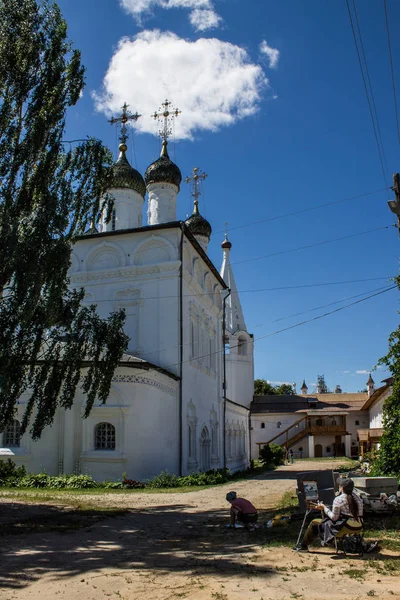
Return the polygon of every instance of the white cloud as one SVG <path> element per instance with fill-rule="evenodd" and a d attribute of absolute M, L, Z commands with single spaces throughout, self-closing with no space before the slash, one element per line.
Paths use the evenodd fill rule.
<path fill-rule="evenodd" d="M 217 28 L 222 20 L 220 16 L 213 10 L 196 9 L 191 12 L 190 18 L 190 22 L 194 28 L 198 31 L 204 31 L 210 29 Z"/>
<path fill-rule="evenodd" d="M 127 12 L 133 16 L 140 22 L 142 16 L 148 15 L 153 9 L 157 7 L 165 9 L 181 8 L 190 10 L 190 21 L 197 31 L 202 31 L 217 27 L 222 20 L 220 16 L 215 12 L 213 4 L 211 0 L 120 0 L 120 4 Z"/>
<path fill-rule="evenodd" d="M 366 375 L 370 373 L 370 370 L 362 369 L 358 370 L 356 370 L 356 374 L 359 375 L 364 375 L 364 374 Z"/>
<path fill-rule="evenodd" d="M 283 381 L 277 381 L 267 380 L 267 384 L 268 383 L 272 385 L 293 385 L 293 382 Z"/>
<path fill-rule="evenodd" d="M 278 49 L 270 47 L 265 39 L 260 43 L 259 49 L 261 53 L 267 56 L 269 63 L 269 67 L 272 68 L 276 68 L 278 64 L 279 58 L 280 53 Z"/>
<path fill-rule="evenodd" d="M 345 370 L 344 372 L 343 370 L 343 374 L 350 374 L 350 370 Z"/>
<path fill-rule="evenodd" d="M 108 115 L 118 113 L 125 100 L 133 111 L 137 111 L 143 115 L 134 126 L 140 132 L 157 133 L 159 126 L 150 115 L 166 97 L 183 112 L 175 121 L 175 139 L 191 139 L 196 130 L 215 131 L 253 114 L 258 110 L 262 91 L 268 84 L 268 80 L 260 66 L 251 62 L 247 53 L 242 47 L 215 39 L 199 39 L 193 42 L 180 38 L 175 33 L 145 30 L 132 39 L 124 38 L 120 41 L 104 78 L 102 92 L 93 94 L 97 110 L 101 111 Z"/>

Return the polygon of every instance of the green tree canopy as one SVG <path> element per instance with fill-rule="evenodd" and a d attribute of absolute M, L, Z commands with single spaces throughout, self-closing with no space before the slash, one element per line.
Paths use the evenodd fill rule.
<path fill-rule="evenodd" d="M 384 403 L 383 410 L 383 433 L 380 443 L 380 447 L 377 458 L 374 465 L 374 471 L 384 474 L 393 474 L 400 475 L 400 325 L 389 337 L 389 348 L 388 352 L 384 357 L 380 359 L 379 364 L 384 365 L 388 368 L 393 377 L 392 394 Z M 400 288 L 400 276 L 396 281 Z"/>
<path fill-rule="evenodd" d="M 104 321 L 97 315 L 95 307 L 82 307 L 83 290 L 69 291 L 67 274 L 73 241 L 101 211 L 100 202 L 110 183 L 112 157 L 99 141 L 90 139 L 70 150 L 63 142 L 67 110 L 78 101 L 84 85 L 84 71 L 78 50 L 73 50 L 67 36 L 67 26 L 56 4 L 43 0 L 0 0 L 0 346 L 0 431 L 14 417 L 16 403 L 21 394 L 29 393 L 21 431 L 29 425 L 34 438 L 39 437 L 44 427 L 52 423 L 57 406 L 71 408 L 78 383 L 86 395 L 86 416 L 96 398 L 106 401 L 113 373 L 127 344 L 127 337 L 123 332 L 124 312 L 113 313 Z"/>
<path fill-rule="evenodd" d="M 254 383 L 254 393 L 256 396 L 267 395 L 292 395 L 295 393 L 292 385 L 288 384 L 282 384 L 275 386 L 271 384 L 265 379 L 256 379 Z"/>

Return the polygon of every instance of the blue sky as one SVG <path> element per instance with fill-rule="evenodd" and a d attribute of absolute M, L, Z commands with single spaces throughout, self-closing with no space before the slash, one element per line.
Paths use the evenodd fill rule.
<path fill-rule="evenodd" d="M 186 177 L 195 165 L 209 173 L 199 207 L 214 227 L 208 254 L 219 268 L 224 222 L 228 221 L 238 290 L 249 290 L 390 277 L 397 274 L 400 242 L 386 201 L 394 195 L 388 190 L 393 172 L 400 170 L 400 148 L 396 131 L 384 14 L 381 0 L 356 3 L 383 139 L 386 175 L 382 174 L 353 39 L 345 0 L 101 0 L 60 0 L 59 4 L 69 24 L 69 35 L 81 52 L 87 71 L 87 85 L 80 103 L 68 114 L 67 135 L 72 139 L 94 134 L 117 153 L 117 133 L 106 120 L 124 101 L 144 115 L 128 148 L 129 159 L 142 173 L 158 154 L 160 145 L 148 117 L 167 96 L 183 113 L 176 122 L 175 139 L 170 152 Z M 275 381 L 315 382 L 317 375 L 323 373 L 330 388 L 339 383 L 346 392 L 363 389 L 367 372 L 386 351 L 388 334 L 398 325 L 398 291 L 394 290 L 322 319 L 256 342 L 255 364 L 256 376 Z M 248 329 L 257 338 L 343 305 L 339 304 L 311 312 L 306 311 L 384 287 L 387 281 L 383 280 L 241 294 Z M 400 3 L 388 0 L 395 73 L 400 65 L 400 42 L 395 30 L 400 18 Z M 254 258 L 384 227 L 390 227 L 347 239 L 258 260 Z M 270 220 L 274 217 L 370 192 L 376 193 L 301 214 Z M 189 188 L 182 184 L 178 205 L 178 218 L 185 218 L 191 207 Z M 382 369 L 373 375 L 377 382 L 386 374 Z"/>

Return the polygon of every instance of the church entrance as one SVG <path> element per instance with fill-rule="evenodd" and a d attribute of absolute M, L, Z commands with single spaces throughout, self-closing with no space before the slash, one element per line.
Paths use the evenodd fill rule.
<path fill-rule="evenodd" d="M 201 433 L 200 442 L 200 467 L 202 471 L 207 471 L 211 469 L 211 441 L 208 430 L 206 426 L 204 426 Z"/>
<path fill-rule="evenodd" d="M 315 445 L 314 454 L 316 458 L 321 457 L 322 457 L 322 446 L 321 444 L 317 444 Z"/>

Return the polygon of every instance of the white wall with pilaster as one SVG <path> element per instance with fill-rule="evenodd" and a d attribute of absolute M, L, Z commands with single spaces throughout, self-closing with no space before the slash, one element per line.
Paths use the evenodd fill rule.
<path fill-rule="evenodd" d="M 176 200 L 178 192 L 178 187 L 171 183 L 152 183 L 147 186 L 148 196 L 148 225 L 154 225 L 176 221 Z"/>
<path fill-rule="evenodd" d="M 103 232 L 115 230 L 128 229 L 134 228 L 142 226 L 142 217 L 144 198 L 137 192 L 131 189 L 125 188 L 113 188 L 107 192 L 113 197 L 114 203 L 114 218 L 106 222 L 107 215 L 105 210 L 101 216 L 98 228 L 99 232 Z"/>
<path fill-rule="evenodd" d="M 223 403 L 222 380 L 222 330 L 221 326 L 222 308 L 220 297 L 221 284 L 204 260 L 188 240 L 184 239 L 183 259 L 183 381 L 182 386 L 183 408 L 183 473 L 219 468 L 223 466 Z"/>
<path fill-rule="evenodd" d="M 71 287 L 84 287 L 86 293 L 84 302 L 89 305 L 95 304 L 101 317 L 107 317 L 112 311 L 125 307 L 126 315 L 125 331 L 130 337 L 128 350 L 133 354 L 177 373 L 179 358 L 178 298 L 179 294 L 179 248 L 181 232 L 179 228 L 159 230 L 142 231 L 109 236 L 93 236 L 79 240 L 74 247 L 74 255 L 70 272 Z"/>
<path fill-rule="evenodd" d="M 286 429 L 301 419 L 305 415 L 297 413 L 251 413 L 251 458 L 258 458 L 259 452 L 259 447 L 256 442 L 266 443 L 276 436 L 280 435 L 273 443 L 281 444 L 285 442 L 286 434 L 279 435 L 281 431 Z M 300 451 L 299 448 L 302 448 L 303 455 L 305 458 L 308 452 L 307 447 L 307 441 L 303 438 L 297 442 L 293 448 L 294 451 Z M 297 432 L 297 428 L 288 433 L 292 436 Z M 300 423 L 299 428 L 304 427 L 303 423 Z"/>

